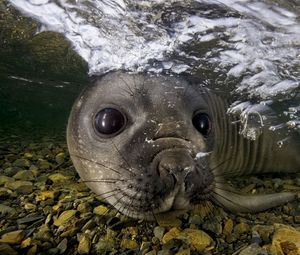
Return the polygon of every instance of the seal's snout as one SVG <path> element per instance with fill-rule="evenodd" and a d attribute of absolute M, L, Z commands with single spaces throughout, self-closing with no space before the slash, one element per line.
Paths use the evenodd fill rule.
<path fill-rule="evenodd" d="M 160 161 L 158 165 L 158 172 L 159 176 L 163 178 L 169 175 L 171 175 L 175 176 L 176 180 L 179 181 L 182 175 L 185 175 L 185 172 L 193 171 L 194 167 L 194 163 L 191 157 L 186 155 L 180 156 L 176 153 L 168 153 L 168 155 L 165 155 Z"/>

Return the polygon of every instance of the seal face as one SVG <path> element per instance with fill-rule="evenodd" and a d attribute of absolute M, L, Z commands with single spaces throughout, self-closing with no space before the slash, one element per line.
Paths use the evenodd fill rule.
<path fill-rule="evenodd" d="M 74 104 L 69 120 L 67 134 L 68 145 L 71 157 L 82 180 L 97 194 L 103 197 L 113 206 L 130 217 L 146 219 L 153 219 L 155 215 L 171 210 L 187 209 L 193 204 L 208 200 L 212 200 L 230 209 L 235 210 L 240 199 L 223 186 L 224 181 L 218 177 L 224 172 L 219 166 L 224 165 L 224 149 L 234 147 L 234 143 L 228 145 L 228 139 L 220 139 L 228 130 L 226 126 L 229 122 L 226 113 L 226 104 L 219 98 L 206 89 L 193 85 L 178 77 L 144 74 L 129 74 L 117 72 L 108 74 L 95 80 L 93 84 L 85 89 Z M 260 199 L 260 204 L 267 204 L 263 209 L 276 203 L 266 203 L 266 199 Z M 290 198 L 294 195 L 289 193 L 284 199 Z M 242 208 L 251 208 L 248 204 Z M 242 170 L 237 168 L 239 175 Z M 229 198 L 230 204 L 224 197 Z"/>

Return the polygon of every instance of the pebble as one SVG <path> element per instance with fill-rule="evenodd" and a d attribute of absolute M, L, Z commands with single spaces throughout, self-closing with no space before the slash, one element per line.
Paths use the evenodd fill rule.
<path fill-rule="evenodd" d="M 265 243 L 269 243 L 274 232 L 274 226 L 260 225 L 256 225 L 252 228 L 252 232 L 253 231 L 259 232 L 258 233 L 262 239 Z"/>
<path fill-rule="evenodd" d="M 6 244 L 0 244 L 0 254 L 3 255 L 18 255 L 18 252 L 13 249 L 10 245 Z"/>
<path fill-rule="evenodd" d="M 165 228 L 166 227 L 156 226 L 153 231 L 155 237 L 156 237 L 160 240 L 162 240 L 163 234 L 164 236 Z"/>
<path fill-rule="evenodd" d="M 29 160 L 28 159 L 20 158 L 21 159 L 16 159 L 13 164 L 14 166 L 23 168 L 24 167 L 29 168 L 31 164 Z"/>
<path fill-rule="evenodd" d="M 0 204 L 0 215 L 7 215 L 12 216 L 16 214 L 18 212 L 13 208 L 3 204 Z"/>
<path fill-rule="evenodd" d="M 26 239 L 22 241 L 21 246 L 23 248 L 29 247 L 32 243 L 32 238 L 26 238 Z"/>
<path fill-rule="evenodd" d="M 58 243 L 57 247 L 60 251 L 60 254 L 64 254 L 68 247 L 68 242 L 67 238 L 63 238 L 59 244 Z"/>
<path fill-rule="evenodd" d="M 60 173 L 55 173 L 50 175 L 49 174 L 48 179 L 49 179 L 54 183 L 63 183 L 71 178 Z"/>
<path fill-rule="evenodd" d="M 25 203 L 24 208 L 24 209 L 29 211 L 34 210 L 32 211 L 36 210 L 37 206 L 35 204 L 29 203 Z"/>
<path fill-rule="evenodd" d="M 100 205 L 98 206 L 93 209 L 93 213 L 101 216 L 106 216 L 108 214 L 109 210 L 106 206 L 102 205 Z"/>
<path fill-rule="evenodd" d="M 58 153 L 55 157 L 55 160 L 59 165 L 63 163 L 64 163 L 65 157 L 65 153 L 63 152 Z"/>
<path fill-rule="evenodd" d="M 12 166 L 14 167 L 9 167 L 5 168 L 4 173 L 6 176 L 10 176 L 11 177 L 17 173 L 18 172 L 24 169 L 18 167 Z"/>
<path fill-rule="evenodd" d="M 38 168 L 42 170 L 47 170 L 52 168 L 52 166 L 48 161 L 43 159 L 39 159 L 37 163 Z"/>
<path fill-rule="evenodd" d="M 259 246 L 258 244 L 254 243 L 252 244 L 251 244 L 245 248 L 241 250 L 238 254 L 239 255 L 268 255 L 267 251 Z"/>
<path fill-rule="evenodd" d="M 212 249 L 214 246 L 214 242 L 212 238 L 207 234 L 204 231 L 196 229 L 184 229 L 182 233 L 188 237 L 192 246 L 199 252 L 203 252 L 206 249 Z"/>
<path fill-rule="evenodd" d="M 89 254 L 91 246 L 91 241 L 88 235 L 84 234 L 80 237 L 80 239 L 79 244 L 77 250 L 78 254 Z"/>
<path fill-rule="evenodd" d="M 18 244 L 22 241 L 25 235 L 24 231 L 22 230 L 18 230 L 10 232 L 9 232 L 2 235 L 0 239 L 0 243 Z"/>
<path fill-rule="evenodd" d="M 18 180 L 20 181 L 8 182 L 5 185 L 5 187 L 17 192 L 19 194 L 28 194 L 32 193 L 33 189 L 33 183 L 28 181 L 22 181 Z"/>
<path fill-rule="evenodd" d="M 54 225 L 56 226 L 60 226 L 64 224 L 69 222 L 74 216 L 75 218 L 75 214 L 78 212 L 75 210 L 69 210 L 62 212 L 58 218 L 54 220 Z"/>
<path fill-rule="evenodd" d="M 227 219 L 224 225 L 223 232 L 223 233 L 226 237 L 231 235 L 232 234 L 233 226 L 233 220 L 231 219 Z"/>
<path fill-rule="evenodd" d="M 181 249 L 183 250 L 179 250 L 175 255 L 190 255 L 191 254 L 191 250 L 189 249 Z"/>
<path fill-rule="evenodd" d="M 120 245 L 121 248 L 126 249 L 132 250 L 137 248 L 138 246 L 137 242 L 135 240 L 123 239 L 122 238 Z"/>
<path fill-rule="evenodd" d="M 14 179 L 19 180 L 27 181 L 34 180 L 34 179 L 36 176 L 36 175 L 33 171 L 29 170 L 24 170 L 17 172 L 13 177 Z"/>
<path fill-rule="evenodd" d="M 27 251 L 26 255 L 36 255 L 37 251 L 37 245 L 34 245 Z"/>
<path fill-rule="evenodd" d="M 274 224 L 275 228 L 275 231 L 272 240 L 271 253 L 278 254 L 289 254 L 293 255 L 296 254 L 300 254 L 300 231 L 298 231 L 294 228 L 293 227 L 280 224 Z"/>
<path fill-rule="evenodd" d="M 36 195 L 36 201 L 44 201 L 48 199 L 54 199 L 55 197 L 55 193 L 58 193 L 54 191 L 47 190 L 47 191 L 38 192 L 40 193 Z"/>
<path fill-rule="evenodd" d="M 181 230 L 175 227 L 171 229 L 163 236 L 162 241 L 162 243 L 165 244 L 171 240 L 174 239 L 187 239 L 189 243 L 190 244 L 199 252 L 203 252 L 206 248 L 211 250 L 214 246 L 214 242 L 210 236 L 203 231 L 201 230 L 195 229 L 191 229 L 187 228 L 181 231 Z"/>
<path fill-rule="evenodd" d="M 0 186 L 1 186 L 7 183 L 8 182 L 12 182 L 16 180 L 14 178 L 3 175 L 0 175 Z"/>
<path fill-rule="evenodd" d="M 250 229 L 248 224 L 243 222 L 238 224 L 234 227 L 234 231 L 237 236 L 238 234 L 238 236 L 243 234 L 249 231 L 249 229 Z"/>
<path fill-rule="evenodd" d="M 179 236 L 181 232 L 181 230 L 176 227 L 171 228 L 167 233 L 165 233 L 162 239 L 162 243 L 165 244 L 171 240 Z"/>

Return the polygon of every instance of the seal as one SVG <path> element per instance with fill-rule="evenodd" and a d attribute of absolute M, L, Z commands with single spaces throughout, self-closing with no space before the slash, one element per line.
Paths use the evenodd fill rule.
<path fill-rule="evenodd" d="M 286 145 L 279 147 L 276 142 L 281 139 L 276 132 L 263 127 L 257 139 L 253 140 L 246 138 L 241 132 L 241 124 L 234 115 L 226 113 L 228 106 L 225 100 L 203 86 L 189 82 L 181 77 L 153 74 L 131 74 L 120 72 L 113 72 L 101 77 L 96 77 L 90 86 L 86 87 L 74 104 L 69 119 L 67 131 L 68 148 L 74 165 L 80 176 L 90 189 L 103 198 L 121 212 L 131 217 L 152 220 L 158 214 L 174 210 L 188 209 L 195 204 L 209 200 L 233 212 L 258 212 L 285 203 L 295 198 L 295 193 L 285 192 L 273 194 L 243 195 L 227 184 L 226 178 L 256 173 L 281 172 L 300 172 L 299 144 L 292 141 Z"/>

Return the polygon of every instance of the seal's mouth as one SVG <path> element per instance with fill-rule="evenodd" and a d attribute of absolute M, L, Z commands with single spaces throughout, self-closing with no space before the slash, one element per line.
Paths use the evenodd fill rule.
<path fill-rule="evenodd" d="M 203 161 L 207 161 L 206 157 L 195 157 L 194 151 L 185 147 L 170 148 L 159 152 L 154 159 L 151 166 L 155 169 L 159 178 L 165 186 L 166 190 L 165 196 L 161 198 L 160 206 L 154 210 L 156 213 L 160 213 L 175 210 L 189 209 L 194 202 L 201 201 L 204 197 L 207 198 L 207 192 L 208 194 L 213 180 L 213 175 L 209 174 L 208 163 Z M 208 155 L 208 153 L 203 153 Z"/>

